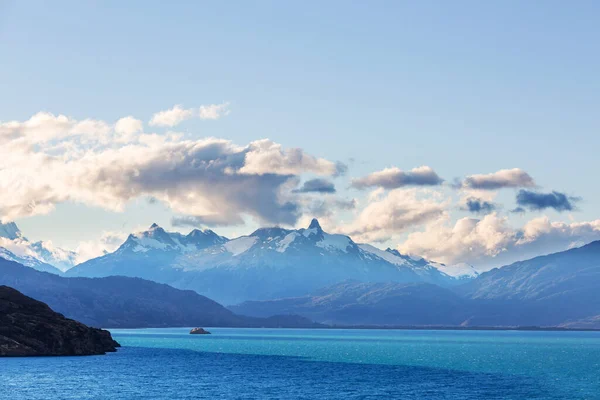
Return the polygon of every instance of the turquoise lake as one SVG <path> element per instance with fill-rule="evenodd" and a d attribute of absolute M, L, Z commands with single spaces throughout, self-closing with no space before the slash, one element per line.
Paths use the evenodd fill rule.
<path fill-rule="evenodd" d="M 104 356 L 82 357 L 0 359 L 0 398 L 15 399 L 188 399 L 215 398 L 254 399 L 364 399 L 387 398 L 418 399 L 600 399 L 600 332 L 455 331 L 415 330 L 324 330 L 302 329 L 242 329 L 208 328 L 213 335 L 189 335 L 189 328 L 110 330 L 123 347 L 118 352 Z"/>

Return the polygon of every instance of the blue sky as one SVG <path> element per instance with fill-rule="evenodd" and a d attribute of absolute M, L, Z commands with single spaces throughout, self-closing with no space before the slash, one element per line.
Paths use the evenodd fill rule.
<path fill-rule="evenodd" d="M 230 113 L 217 120 L 189 119 L 175 128 L 191 139 L 211 137 L 227 139 L 240 146 L 265 137 L 287 148 L 300 148 L 309 155 L 348 164 L 348 174 L 334 179 L 340 199 L 358 199 L 358 210 L 339 210 L 328 222 L 332 229 L 351 222 L 368 203 L 368 193 L 349 188 L 351 180 L 392 166 L 406 171 L 426 164 L 448 183 L 475 174 L 487 174 L 518 167 L 535 179 L 536 190 L 580 197 L 575 212 L 558 212 L 552 209 L 521 214 L 507 213 L 515 207 L 515 189 L 499 190 L 494 199 L 515 230 L 541 216 L 566 223 L 598 220 L 600 190 L 592 177 L 598 169 L 600 82 L 599 30 L 597 23 L 600 7 L 597 2 L 483 2 L 470 1 L 448 2 L 198 2 L 86 2 L 66 1 L 57 3 L 2 1 L 0 5 L 0 75 L 2 79 L 0 121 L 25 121 L 41 110 L 82 120 L 89 118 L 113 122 L 130 114 L 147 124 L 153 114 L 179 104 L 190 107 L 228 102 Z M 74 248 L 80 240 L 95 240 L 101 231 L 129 231 L 156 221 L 169 228 L 173 212 L 170 206 L 141 199 L 128 202 L 121 213 L 77 201 L 57 202 L 55 209 L 47 214 L 21 217 L 17 221 L 26 235 Z M 214 228 L 226 235 L 247 234 L 259 223 L 249 216 L 244 226 Z M 424 226 L 417 224 L 399 232 L 382 244 L 394 246 Z M 451 223 L 470 214 L 456 206 L 448 207 Z M 438 190 L 458 203 L 459 194 L 447 185 Z"/>

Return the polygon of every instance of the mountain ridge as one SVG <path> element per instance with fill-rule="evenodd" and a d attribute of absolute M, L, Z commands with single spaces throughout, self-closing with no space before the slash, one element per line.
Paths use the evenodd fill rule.
<path fill-rule="evenodd" d="M 78 265 L 66 272 L 66 276 L 86 276 L 93 277 L 113 275 L 136 276 L 169 284 L 182 289 L 191 289 L 227 304 L 233 304 L 244 300 L 274 298 L 285 294 L 292 295 L 307 294 L 321 287 L 350 279 L 362 281 L 425 282 L 435 283 L 444 286 L 458 284 L 459 280 L 439 270 L 435 263 L 383 251 L 370 245 L 357 244 L 349 236 L 324 232 L 317 219 L 313 219 L 307 228 L 287 229 L 276 227 L 259 228 L 249 235 L 231 239 L 220 236 L 211 231 L 195 231 L 196 236 L 201 235 L 205 240 L 191 249 L 185 240 L 190 234 L 169 233 L 154 223 L 147 231 L 129 236 L 125 243 L 114 252 Z"/>

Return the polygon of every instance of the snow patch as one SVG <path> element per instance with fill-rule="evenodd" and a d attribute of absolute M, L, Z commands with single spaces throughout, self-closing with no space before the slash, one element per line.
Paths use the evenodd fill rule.
<path fill-rule="evenodd" d="M 312 229 L 307 229 L 302 232 L 305 237 L 309 237 L 312 234 L 316 234 L 318 233 L 318 229 L 316 228 L 310 228 Z"/>
<path fill-rule="evenodd" d="M 330 250 L 336 250 L 340 251 L 347 252 L 347 247 L 352 243 L 349 237 L 342 235 L 328 234 L 324 233 L 323 240 L 316 243 L 317 246 L 323 248 Z"/>
<path fill-rule="evenodd" d="M 234 256 L 236 256 L 245 252 L 251 248 L 257 241 L 259 237 L 251 236 L 247 236 L 231 240 L 223 245 L 226 250 Z"/>
<path fill-rule="evenodd" d="M 276 251 L 283 253 L 295 239 L 295 238 L 299 236 L 297 232 L 292 232 L 285 236 L 278 244 Z"/>
<path fill-rule="evenodd" d="M 391 253 L 377 248 L 371 245 L 367 244 L 358 244 L 359 248 L 365 252 L 372 254 L 392 264 L 399 266 L 407 266 L 407 261 L 402 258 L 395 255 Z"/>
<path fill-rule="evenodd" d="M 140 246 L 144 247 L 148 250 L 149 249 L 159 249 L 163 250 L 167 248 L 169 246 L 168 245 L 160 241 L 147 236 L 143 236 L 142 235 L 138 236 L 135 236 L 135 240 L 138 244 Z"/>
<path fill-rule="evenodd" d="M 465 263 L 461 263 L 452 265 L 446 265 L 439 263 L 432 262 L 431 264 L 440 271 L 452 277 L 457 278 L 476 278 L 479 274 L 475 268 L 471 265 Z"/>

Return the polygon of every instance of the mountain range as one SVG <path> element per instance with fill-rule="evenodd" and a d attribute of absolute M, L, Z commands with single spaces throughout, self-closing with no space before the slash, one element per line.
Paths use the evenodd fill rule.
<path fill-rule="evenodd" d="M 236 312 L 253 316 L 290 313 L 300 315 L 322 323 L 348 325 L 489 326 L 555 326 L 571 328 L 600 328 L 600 241 L 596 241 L 582 247 L 535 258 L 485 272 L 476 278 L 461 285 L 446 288 L 424 283 L 405 284 L 345 282 L 316 291 L 310 295 L 261 301 L 248 301 L 229 308 Z"/>
<path fill-rule="evenodd" d="M 294 230 L 279 228 L 261 228 L 249 235 L 231 239 L 221 236 L 210 230 L 193 230 L 187 235 L 166 231 L 154 223 L 148 230 L 130 235 L 116 251 L 75 266 L 63 273 L 49 264 L 29 255 L 18 256 L 6 249 L 0 249 L 0 257 L 29 265 L 29 290 L 42 297 L 46 287 L 61 287 L 52 292 L 57 296 L 74 284 L 56 286 L 58 276 L 102 278 L 111 297 L 119 298 L 118 291 L 127 291 L 129 286 L 142 287 L 134 277 L 159 282 L 198 296 L 203 295 L 229 306 L 232 311 L 255 318 L 264 318 L 274 315 L 297 315 L 320 323 L 342 325 L 509 326 L 525 325 L 600 328 L 600 241 L 562 252 L 538 257 L 479 274 L 469 265 L 446 265 L 402 254 L 392 249 L 382 250 L 370 245 L 355 243 L 349 236 L 326 233 L 315 219 L 307 228 Z M 133 291 L 127 301 L 146 312 L 133 324 L 180 324 L 187 321 L 180 312 L 170 306 L 152 315 L 146 306 L 162 293 L 145 289 Z M 43 297 L 39 299 L 57 307 L 75 306 L 74 317 L 88 323 L 94 323 L 85 316 L 86 307 L 77 301 L 61 302 Z M 16 226 L 5 226 L 0 234 L 18 240 L 25 240 Z M 35 269 L 50 271 L 55 274 L 31 275 Z M 4 284 L 23 284 L 23 280 L 15 279 Z M 114 324 L 107 318 L 95 323 Z M 119 303 L 111 304 L 106 309 L 116 308 Z M 191 309 L 184 307 L 185 312 L 195 315 Z M 153 295 L 149 298 L 144 294 L 146 290 Z M 96 297 L 101 298 L 104 292 L 97 292 Z M 98 304 L 96 300 L 89 300 L 88 304 Z M 80 282 L 74 279 L 59 282 Z M 108 290 L 109 283 L 117 289 Z"/>
<path fill-rule="evenodd" d="M 98 277 L 116 275 L 140 277 L 168 284 L 181 289 L 190 289 L 226 304 L 233 304 L 248 300 L 256 300 L 305 295 L 323 287 L 350 279 L 362 282 L 394 282 L 398 283 L 419 282 L 432 283 L 443 286 L 451 286 L 462 282 L 464 278 L 478 275 L 474 269 L 460 269 L 459 276 L 452 276 L 444 265 L 406 256 L 390 249 L 384 251 L 367 244 L 357 244 L 349 236 L 325 233 L 315 218 L 307 228 L 293 230 L 278 228 L 261 228 L 249 235 L 230 240 L 209 230 L 194 230 L 187 235 L 169 232 L 154 224 L 146 231 L 130 235 L 124 243 L 114 252 L 78 265 L 67 271 L 65 276 Z"/>
<path fill-rule="evenodd" d="M 197 326 L 250 327 L 316 327 L 317 325 L 304 318 L 291 315 L 256 318 L 238 315 L 214 301 L 189 290 L 179 290 L 166 285 L 138 278 L 114 276 L 103 278 L 68 278 L 40 271 L 0 258 L 0 285 L 6 285 L 47 304 L 54 310 L 66 316 L 91 326 L 109 328 L 125 328 Z"/>

